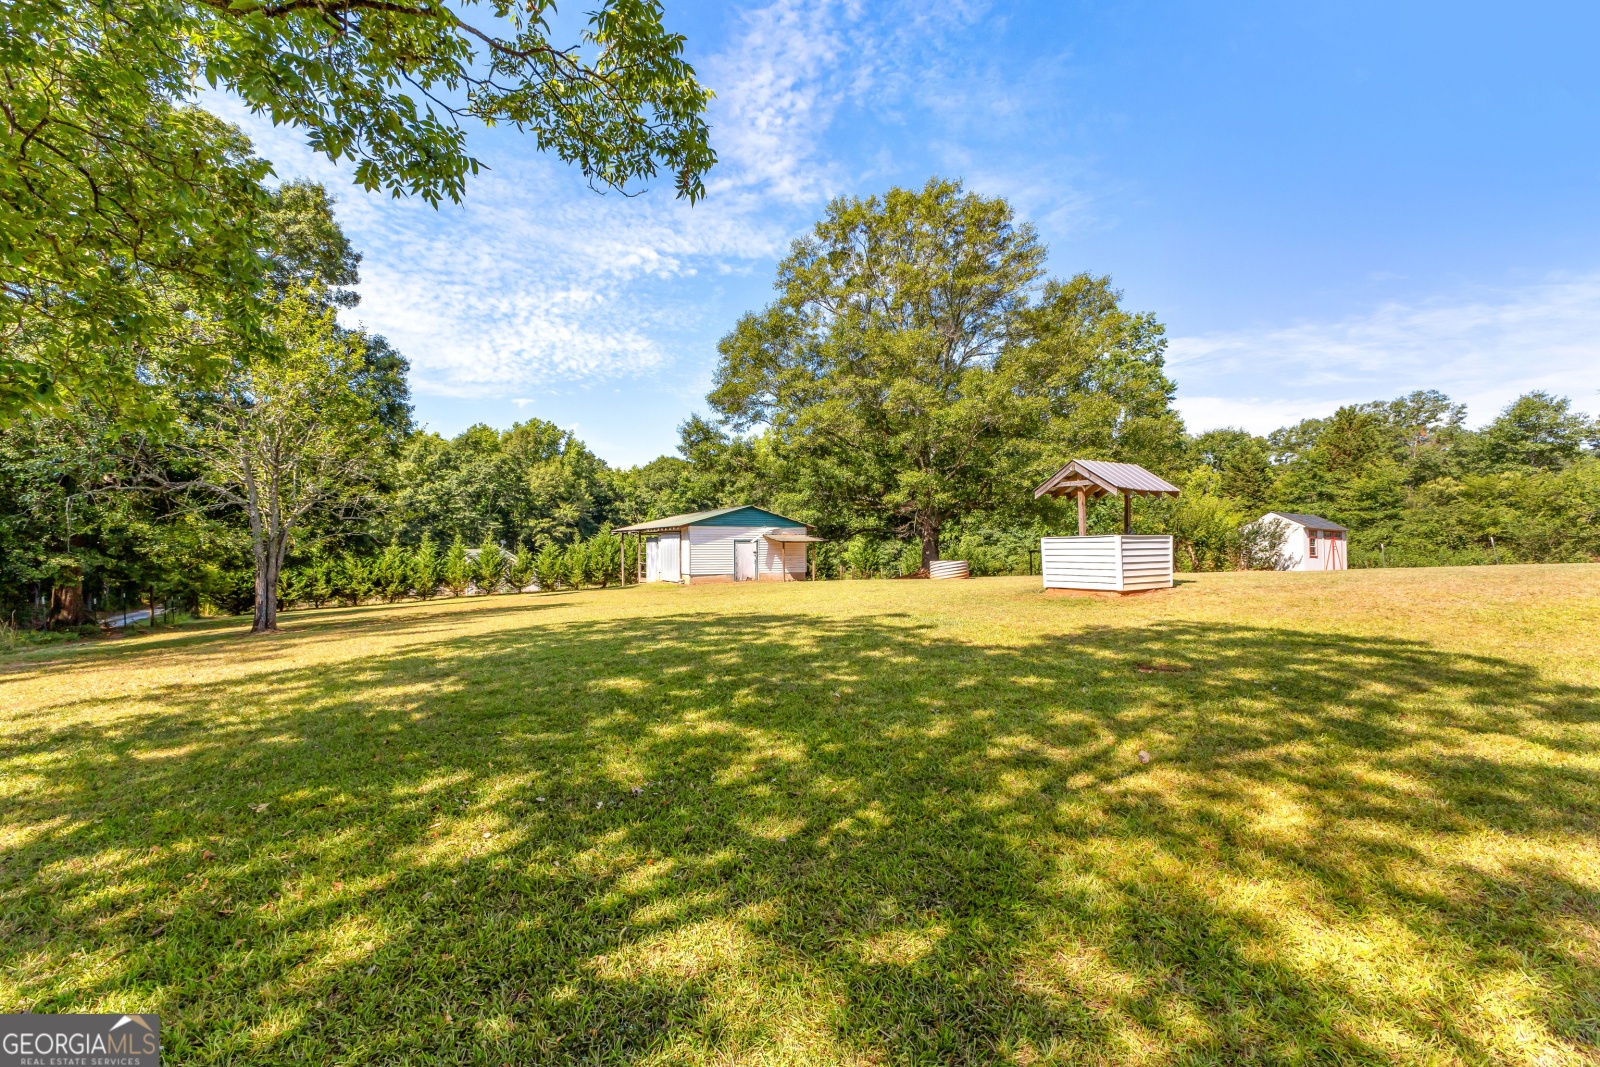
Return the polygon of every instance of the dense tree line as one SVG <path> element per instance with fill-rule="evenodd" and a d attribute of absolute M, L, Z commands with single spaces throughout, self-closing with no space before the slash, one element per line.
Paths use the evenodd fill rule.
<path fill-rule="evenodd" d="M 89 395 L 25 411 L 0 427 L 0 602 L 15 623 L 89 624 L 95 611 L 137 605 L 256 614 L 256 629 L 271 630 L 279 607 L 606 585 L 637 565 L 614 526 L 701 508 L 754 503 L 812 524 L 829 540 L 814 555 L 820 577 L 890 577 L 919 574 L 934 557 L 967 559 L 977 575 L 1030 570 L 1039 536 L 1076 526 L 1061 502 L 1033 499 L 1032 488 L 1069 457 L 1137 462 L 1183 487 L 1179 499 L 1137 503 L 1136 527 L 1175 536 L 1181 568 L 1210 569 L 1272 565 L 1248 524 L 1267 510 L 1315 512 L 1349 527 L 1352 566 L 1578 560 L 1600 558 L 1600 426 L 1556 395 L 1529 393 L 1479 429 L 1466 428 L 1463 408 L 1435 391 L 1350 407 L 1261 436 L 1230 428 L 1190 435 L 1173 409 L 1163 327 L 1152 314 L 1128 311 L 1107 277 L 1045 278 L 1042 245 L 1005 203 L 936 179 L 921 189 L 837 202 L 779 266 L 774 304 L 739 321 L 723 341 L 708 413 L 683 423 L 677 453 L 626 471 L 609 466 L 572 434 L 537 418 L 500 430 L 478 424 L 451 438 L 413 426 L 404 357 L 379 336 L 340 326 L 335 313 L 355 304 L 360 260 L 337 225 L 326 191 L 311 183 L 286 183 L 264 197 L 260 217 L 266 284 L 258 314 L 265 343 L 222 350 L 206 375 L 167 373 L 148 363 L 137 396 Z M 1118 530 L 1121 509 L 1107 501 L 1090 508 L 1091 531 Z"/>
<path fill-rule="evenodd" d="M 1263 551 L 1248 525 L 1268 511 L 1314 513 L 1348 527 L 1351 567 L 1580 562 L 1600 559 L 1600 422 L 1574 411 L 1568 399 L 1537 391 L 1519 398 L 1478 430 L 1464 426 L 1464 409 L 1436 391 L 1422 391 L 1396 400 L 1356 405 L 1261 436 L 1232 428 L 1189 434 L 1163 435 L 1155 441 L 1077 443 L 1055 453 L 1061 459 L 1076 457 L 1138 462 L 1183 488 L 1178 500 L 1135 501 L 1135 529 L 1174 535 L 1180 570 L 1218 570 L 1274 565 L 1272 553 Z M 876 522 L 841 522 L 807 492 L 769 433 L 752 439 L 719 438 L 706 423 L 685 434 L 684 451 L 697 456 L 697 482 L 714 487 L 708 503 L 753 501 L 817 521 L 832 539 L 817 555 L 823 575 L 893 577 L 915 574 L 924 564 L 922 542 Z M 963 514 L 943 527 L 940 556 L 968 560 L 975 574 L 1027 573 L 1036 566 L 1039 536 L 1075 532 L 1075 519 L 1054 502 L 1030 500 L 1037 470 L 1026 470 L 1009 479 L 1007 505 Z M 1120 532 L 1121 505 L 1107 499 L 1089 507 L 1090 533 Z"/>
<path fill-rule="evenodd" d="M 584 21 L 552 20 L 553 4 L 350 4 L 121 0 L 15 0 L 0 12 L 0 428 L 1 432 L 0 599 L 31 612 L 48 586 L 52 623 L 69 628 L 92 619 L 86 597 L 125 602 L 137 592 L 228 606 L 240 602 L 238 555 L 249 556 L 256 631 L 272 630 L 280 575 L 296 547 L 359 533 L 383 492 L 399 439 L 408 435 L 403 359 L 380 338 L 340 328 L 334 313 L 354 301 L 355 259 L 331 222 L 320 187 L 266 185 L 272 169 L 240 132 L 198 106 L 202 85 L 225 89 L 335 162 L 350 160 L 360 186 L 429 201 L 460 200 L 480 164 L 469 154 L 464 119 L 517 128 L 601 186 L 622 189 L 666 171 L 678 196 L 697 202 L 714 159 L 703 115 L 708 99 L 656 0 L 602 0 Z"/>
<path fill-rule="evenodd" d="M 1583 561 L 1600 558 L 1600 422 L 1573 410 L 1569 399 L 1538 391 L 1520 397 L 1476 431 L 1464 427 L 1464 408 L 1437 391 L 1421 391 L 1394 400 L 1343 407 L 1327 418 L 1306 420 L 1261 438 L 1236 430 L 1212 431 L 1192 439 L 1196 466 L 1189 474 L 1190 485 L 1242 513 L 1254 514 L 1269 509 L 1318 513 L 1350 528 L 1351 566 Z M 1217 535 L 1196 532 L 1192 539 L 1214 555 Z"/>

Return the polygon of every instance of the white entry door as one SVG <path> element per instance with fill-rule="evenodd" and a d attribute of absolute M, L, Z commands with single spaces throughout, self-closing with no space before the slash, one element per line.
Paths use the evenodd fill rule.
<path fill-rule="evenodd" d="M 659 539 L 659 581 L 677 582 L 681 580 L 680 561 L 680 539 L 677 533 L 662 535 Z"/>
<path fill-rule="evenodd" d="M 655 582 L 660 580 L 659 553 L 659 539 L 654 537 L 646 539 L 646 582 Z"/>
<path fill-rule="evenodd" d="M 756 541 L 736 541 L 734 545 L 735 565 L 735 581 L 753 580 L 756 576 Z"/>

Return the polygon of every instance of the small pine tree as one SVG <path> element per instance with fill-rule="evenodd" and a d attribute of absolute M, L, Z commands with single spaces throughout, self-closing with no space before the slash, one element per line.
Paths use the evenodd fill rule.
<path fill-rule="evenodd" d="M 640 538 L 619 538 L 621 545 L 621 550 L 624 554 L 627 579 L 630 583 L 641 577 L 643 546 Z"/>
<path fill-rule="evenodd" d="M 603 588 L 607 587 L 611 580 L 619 578 L 619 571 L 621 555 L 621 542 L 617 536 L 606 530 L 588 541 L 588 576 L 591 583 L 599 585 Z"/>
<path fill-rule="evenodd" d="M 465 545 L 459 533 L 455 537 L 443 560 L 442 579 L 453 595 L 459 597 L 464 595 L 473 578 L 473 566 L 467 554 Z"/>
<path fill-rule="evenodd" d="M 524 590 L 536 580 L 535 555 L 519 539 L 514 556 L 511 559 L 509 571 L 511 583 L 519 593 Z"/>
<path fill-rule="evenodd" d="M 319 608 L 336 597 L 335 587 L 338 579 L 338 562 L 334 557 L 318 554 L 309 567 L 309 576 L 305 592 L 315 607 Z"/>
<path fill-rule="evenodd" d="M 371 568 L 361 559 L 347 553 L 340 557 L 335 571 L 334 588 L 334 595 L 350 606 L 355 606 L 372 593 Z"/>
<path fill-rule="evenodd" d="M 561 548 L 553 543 L 546 543 L 536 556 L 534 562 L 535 577 L 542 592 L 554 591 L 564 578 L 565 554 Z"/>
<path fill-rule="evenodd" d="M 365 601 L 374 595 L 376 582 L 374 559 L 351 556 L 350 560 L 351 572 L 351 583 L 356 593 L 358 603 Z"/>
<path fill-rule="evenodd" d="M 354 596 L 348 580 L 349 575 L 344 559 L 340 558 L 330 557 L 327 573 L 329 597 L 330 601 L 348 601 Z"/>
<path fill-rule="evenodd" d="M 587 582 L 589 568 L 587 546 L 581 539 L 575 539 L 565 550 L 562 568 L 562 579 L 570 588 L 579 589 L 583 588 Z"/>
<path fill-rule="evenodd" d="M 375 590 L 386 602 L 393 603 L 403 598 L 411 591 L 411 568 L 406 550 L 396 541 L 392 541 L 372 563 L 373 578 Z"/>
<path fill-rule="evenodd" d="M 844 561 L 850 572 L 850 577 L 854 579 L 864 579 L 876 577 L 882 563 L 879 545 L 867 535 L 859 534 L 850 540 L 846 548 Z"/>
<path fill-rule="evenodd" d="M 443 561 L 438 552 L 436 544 L 430 535 L 424 534 L 420 544 L 410 556 L 411 585 L 424 600 L 435 596 L 442 579 Z"/>
<path fill-rule="evenodd" d="M 825 542 L 816 546 L 812 559 L 812 573 L 819 580 L 834 580 L 844 576 L 841 559 L 841 550 L 836 542 Z"/>
<path fill-rule="evenodd" d="M 507 561 L 506 555 L 499 545 L 487 536 L 480 545 L 474 569 L 474 580 L 480 592 L 491 595 L 496 592 L 504 580 Z"/>
<path fill-rule="evenodd" d="M 279 600 L 283 606 L 282 610 L 286 610 L 296 604 L 306 602 L 309 598 L 306 591 L 310 581 L 310 568 L 305 564 L 280 571 L 279 584 Z"/>

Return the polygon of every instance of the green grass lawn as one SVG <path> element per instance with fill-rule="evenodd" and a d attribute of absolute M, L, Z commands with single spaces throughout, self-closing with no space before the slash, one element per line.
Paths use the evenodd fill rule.
<path fill-rule="evenodd" d="M 1035 579 L 640 588 L 293 613 L 280 636 L 250 639 L 236 622 L 25 654 L 0 662 L 0 1012 L 158 1011 L 169 1063 L 1152 1063 L 1596 1064 L 1600 1052 L 1600 566 L 1193 576 L 1171 592 L 1121 601 L 1041 595 Z"/>

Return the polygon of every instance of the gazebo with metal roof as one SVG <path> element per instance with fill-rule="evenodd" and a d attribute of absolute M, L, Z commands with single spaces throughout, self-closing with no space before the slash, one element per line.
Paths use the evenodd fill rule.
<path fill-rule="evenodd" d="M 1077 503 L 1079 536 L 1087 536 L 1087 500 L 1109 495 L 1121 495 L 1124 503 L 1123 534 L 1131 534 L 1132 516 L 1131 502 L 1134 496 L 1153 497 L 1176 497 L 1181 492 L 1178 488 L 1136 464 L 1078 459 L 1073 459 L 1048 478 L 1034 492 L 1035 499 L 1047 495 L 1058 498 L 1070 494 L 1076 495 Z"/>

